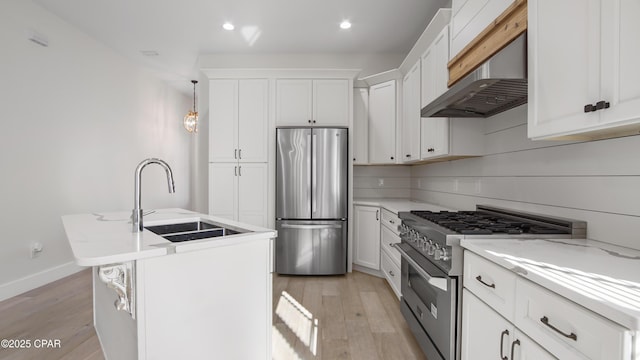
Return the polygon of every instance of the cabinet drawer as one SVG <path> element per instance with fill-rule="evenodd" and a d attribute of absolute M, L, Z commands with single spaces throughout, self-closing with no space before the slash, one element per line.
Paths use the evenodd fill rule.
<path fill-rule="evenodd" d="M 513 318 L 514 312 L 515 286 L 517 275 L 469 251 L 465 251 L 464 256 L 464 276 L 463 281 L 464 287 L 468 289 L 504 317 L 510 320 Z"/>
<path fill-rule="evenodd" d="M 397 215 L 385 209 L 382 209 L 382 224 L 388 228 L 394 233 L 399 236 L 399 232 L 398 227 L 399 226 L 401 222 Z"/>
<path fill-rule="evenodd" d="M 397 243 L 401 241 L 398 235 L 397 235 L 387 228 L 385 227 L 381 227 L 381 247 L 383 251 L 387 252 L 389 256 L 397 265 L 401 265 L 401 256 L 399 252 L 390 245 Z"/>
<path fill-rule="evenodd" d="M 524 279 L 517 279 L 516 286 L 516 296 L 515 325 L 555 356 L 561 359 L 582 359 L 586 358 L 595 360 L 616 359 L 631 360 L 631 333 L 620 326 L 566 299 Z"/>
<path fill-rule="evenodd" d="M 397 297 L 400 298 L 401 278 L 401 271 L 399 266 L 391 260 L 391 259 L 384 250 L 381 254 L 381 268 L 387 280 L 391 286 Z"/>

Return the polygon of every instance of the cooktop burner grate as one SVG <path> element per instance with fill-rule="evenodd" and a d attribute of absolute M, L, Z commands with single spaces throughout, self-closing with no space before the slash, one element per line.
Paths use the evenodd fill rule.
<path fill-rule="evenodd" d="M 494 214 L 489 214 L 476 211 L 466 211 L 454 212 L 442 211 L 438 212 L 426 211 L 411 211 L 411 213 L 419 217 L 437 224 L 443 227 L 458 233 L 466 235 L 480 235 L 503 234 L 515 235 L 520 234 L 568 234 L 569 232 L 555 228 L 529 222 L 525 221 L 516 220 Z"/>

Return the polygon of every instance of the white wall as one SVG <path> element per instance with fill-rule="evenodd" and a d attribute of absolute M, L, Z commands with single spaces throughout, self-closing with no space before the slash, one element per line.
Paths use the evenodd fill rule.
<path fill-rule="evenodd" d="M 408 166 L 401 166 L 394 165 L 392 166 L 353 166 L 353 198 L 409 198 L 411 194 L 411 168 Z"/>
<path fill-rule="evenodd" d="M 64 214 L 126 210 L 132 209 L 134 171 L 138 162 L 147 157 L 160 157 L 173 167 L 176 185 L 176 194 L 168 194 L 164 171 L 156 165 L 147 168 L 143 175 L 143 208 L 148 209 L 163 207 L 190 207 L 190 173 L 189 154 L 193 139 L 182 127 L 181 120 L 190 107 L 190 99 L 50 13 L 27 0 L 5 0 L 0 3 L 0 66 L 0 163 L 3 171 L 0 177 L 0 197 L 2 204 L 0 247 L 0 300 L 63 276 L 78 269 L 72 265 L 73 258 L 64 233 L 60 217 Z M 27 35 L 30 30 L 36 30 L 48 38 L 49 47 L 42 47 L 28 40 Z M 31 260 L 29 245 L 36 241 L 41 242 L 45 248 L 39 257 Z"/>
<path fill-rule="evenodd" d="M 411 197 L 417 199 L 459 209 L 474 209 L 476 204 L 487 204 L 587 221 L 589 238 L 633 248 L 640 249 L 640 238 L 637 233 L 640 228 L 640 161 L 638 157 L 640 146 L 640 136 L 635 136 L 588 142 L 576 142 L 531 141 L 526 138 L 527 105 L 511 110 L 485 120 L 485 157 L 466 159 L 412 167 Z"/>

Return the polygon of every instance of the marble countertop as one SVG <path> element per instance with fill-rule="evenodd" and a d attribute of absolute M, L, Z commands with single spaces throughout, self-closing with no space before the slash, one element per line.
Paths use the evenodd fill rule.
<path fill-rule="evenodd" d="M 438 205 L 422 202 L 414 201 L 409 199 L 397 198 L 353 198 L 353 205 L 376 206 L 384 208 L 396 214 L 401 211 L 420 210 L 440 211 L 443 210 L 453 210 L 453 209 Z"/>
<path fill-rule="evenodd" d="M 521 276 L 581 305 L 631 330 L 640 330 L 640 251 L 591 240 L 569 239 L 557 240 L 463 239 L 460 244 L 465 248 L 514 272 Z"/>
<path fill-rule="evenodd" d="M 144 216 L 144 226 L 162 225 L 174 223 L 204 220 L 217 223 L 223 226 L 241 228 L 251 232 L 214 238 L 173 243 L 147 230 L 137 233 L 132 232 L 131 211 L 118 212 L 65 215 L 62 219 L 67 237 L 77 264 L 81 266 L 96 266 L 123 262 L 220 246 L 226 246 L 242 242 L 273 238 L 277 236 L 276 231 L 190 211 L 182 209 L 159 209 Z"/>

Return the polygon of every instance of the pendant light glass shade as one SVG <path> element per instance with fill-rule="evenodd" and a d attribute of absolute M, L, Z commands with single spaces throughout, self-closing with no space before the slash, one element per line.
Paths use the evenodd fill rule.
<path fill-rule="evenodd" d="M 192 80 L 193 86 L 193 100 L 194 102 L 192 111 L 189 111 L 183 120 L 183 124 L 186 130 L 191 133 L 197 133 L 198 113 L 196 109 L 195 85 L 198 83 L 196 80 Z"/>

